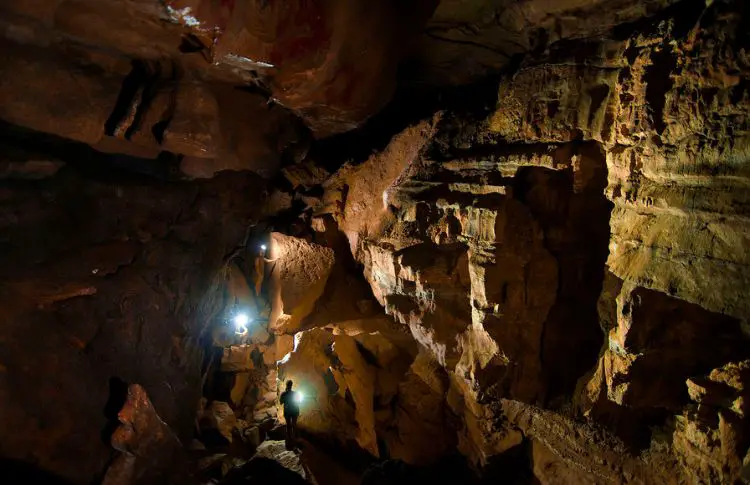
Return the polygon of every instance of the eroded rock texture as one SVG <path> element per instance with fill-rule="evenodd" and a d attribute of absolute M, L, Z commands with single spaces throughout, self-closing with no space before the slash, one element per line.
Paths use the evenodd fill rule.
<path fill-rule="evenodd" d="M 329 182 L 326 209 L 345 233 L 378 301 L 449 374 L 445 405 L 459 421 L 458 448 L 480 465 L 518 446 L 530 446 L 534 471 L 541 483 L 647 482 L 653 480 L 711 483 L 737 481 L 748 449 L 748 423 L 737 403 L 743 389 L 739 376 L 748 355 L 746 309 L 748 216 L 745 201 L 747 181 L 748 68 L 745 6 L 735 2 L 706 5 L 684 1 L 653 18 L 604 30 L 598 38 L 556 41 L 523 61 L 517 72 L 501 81 L 496 108 L 487 116 L 444 114 L 441 121 L 418 125 L 396 137 L 385 151 L 354 169 L 344 169 Z M 736 384 L 718 386 L 727 394 L 723 405 L 705 403 L 711 384 L 725 375 Z M 572 419 L 584 418 L 607 429 L 603 436 Z"/>
<path fill-rule="evenodd" d="M 128 386 L 125 403 L 117 415 L 119 425 L 112 435 L 111 444 L 119 453 L 110 464 L 102 482 L 105 485 L 126 485 L 160 480 L 165 483 L 184 483 L 189 480 L 187 473 L 187 456 L 178 438 L 166 423 L 162 421 L 149 399 L 144 388 L 135 384 Z"/>
<path fill-rule="evenodd" d="M 584 0 L 359 2 L 68 0 L 6 3 L 0 7 L 0 153 L 0 458 L 36 465 L 74 483 L 185 482 L 180 439 L 195 453 L 198 471 L 227 484 L 259 480 L 300 483 L 322 477 L 351 480 L 348 458 L 358 452 L 375 462 L 362 483 L 471 482 L 475 474 L 508 483 L 740 483 L 750 471 L 750 386 L 748 162 L 750 142 L 750 11 L 741 0 Z M 302 395 L 303 454 L 285 448 L 279 393 L 288 379 Z M 392 97 L 398 78 L 403 88 L 398 103 L 351 138 L 330 136 L 365 125 Z M 435 101 L 407 98 L 427 87 L 439 93 Z M 323 444 L 339 452 L 338 464 L 323 452 Z"/>

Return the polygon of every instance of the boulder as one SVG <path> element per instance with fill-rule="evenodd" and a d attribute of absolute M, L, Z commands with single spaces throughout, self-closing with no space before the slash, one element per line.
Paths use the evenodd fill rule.
<path fill-rule="evenodd" d="M 257 448 L 261 444 L 262 440 L 260 428 L 257 426 L 252 426 L 245 429 L 242 436 L 245 442 L 253 448 Z"/>
<path fill-rule="evenodd" d="M 309 483 L 313 479 L 302 462 L 300 455 L 296 452 L 287 450 L 284 441 L 265 441 L 257 449 L 255 456 L 245 464 L 230 471 L 222 481 L 221 485 L 230 485 L 246 483 L 250 481 L 255 482 L 301 485 Z"/>
<path fill-rule="evenodd" d="M 729 483 L 740 478 L 746 465 L 743 459 L 747 452 L 749 418 L 747 404 L 750 400 L 750 361 L 746 360 L 739 362 L 732 362 L 713 370 L 706 376 L 695 377 L 687 381 L 688 393 L 697 406 L 686 410 L 676 418 L 674 430 L 672 437 L 675 453 L 683 466 L 691 471 L 693 477 L 705 482 Z"/>
<path fill-rule="evenodd" d="M 221 363 L 221 372 L 235 372 L 248 371 L 255 368 L 252 357 L 252 353 L 257 347 L 253 345 L 244 344 L 240 345 L 235 345 L 224 348 Z"/>
<path fill-rule="evenodd" d="M 237 427 L 238 422 L 235 414 L 229 403 L 218 401 L 212 401 L 203 413 L 201 421 L 201 434 L 215 432 L 219 433 L 230 444 L 233 440 L 233 435 L 234 431 Z"/>

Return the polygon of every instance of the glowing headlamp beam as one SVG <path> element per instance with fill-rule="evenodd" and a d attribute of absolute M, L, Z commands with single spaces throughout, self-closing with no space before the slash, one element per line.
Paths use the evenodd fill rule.
<path fill-rule="evenodd" d="M 233 320 L 235 325 L 237 329 L 237 335 L 245 335 L 248 331 L 247 326 L 249 322 L 249 318 L 247 314 L 243 313 L 240 313 L 235 316 Z"/>

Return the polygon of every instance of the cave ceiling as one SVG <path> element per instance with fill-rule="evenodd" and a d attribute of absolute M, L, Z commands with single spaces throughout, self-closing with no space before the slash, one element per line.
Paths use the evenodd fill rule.
<path fill-rule="evenodd" d="M 54 0 L 46 1 L 3 2 L 0 6 L 0 32 L 2 36 L 0 74 L 1 118 L 13 124 L 87 144 L 102 152 L 121 154 L 147 160 L 170 154 L 181 160 L 182 173 L 191 177 L 209 177 L 220 170 L 250 170 L 271 178 L 283 164 L 303 158 L 310 141 L 353 130 L 384 108 L 398 89 L 460 86 L 484 79 L 525 55 L 556 41 L 597 35 L 617 24 L 644 17 L 669 5 L 675 0 L 653 0 L 634 3 L 621 0 L 485 0 L 479 1 L 443 0 L 381 1 L 324 0 L 299 2 L 263 0 Z"/>

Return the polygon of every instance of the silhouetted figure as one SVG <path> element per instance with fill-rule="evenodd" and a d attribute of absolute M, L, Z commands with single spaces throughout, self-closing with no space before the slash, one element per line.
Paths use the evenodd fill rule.
<path fill-rule="evenodd" d="M 293 381 L 290 380 L 286 382 L 286 391 L 283 392 L 280 397 L 280 401 L 283 406 L 284 417 L 286 421 L 287 433 L 287 445 L 292 447 L 295 443 L 297 438 L 297 422 L 300 412 L 299 404 L 300 394 L 292 390 L 293 385 Z"/>

